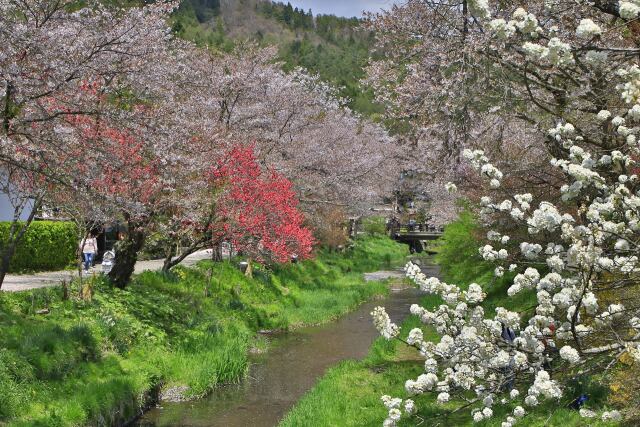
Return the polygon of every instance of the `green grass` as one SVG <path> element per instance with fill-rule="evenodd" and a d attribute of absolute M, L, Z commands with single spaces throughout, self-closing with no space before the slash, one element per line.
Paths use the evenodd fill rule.
<path fill-rule="evenodd" d="M 350 361 L 344 362 L 329 370 L 316 386 L 301 399 L 282 421 L 280 427 L 316 426 L 380 426 L 388 414 L 380 399 L 383 394 L 407 398 L 403 383 L 408 379 L 414 379 L 423 372 L 423 361 L 415 350 L 397 341 L 389 341 L 379 338 L 374 343 L 367 358 L 361 361 Z M 522 312 L 528 309 L 536 299 L 534 294 L 524 293 L 515 298 L 506 297 L 506 290 L 513 275 L 497 279 L 493 275 L 494 266 L 483 261 L 477 254 L 481 232 L 470 213 L 464 213 L 459 220 L 448 226 L 442 240 L 438 242 L 436 260 L 440 266 L 443 280 L 463 286 L 473 282 L 481 284 L 488 294 L 484 306 L 488 313 L 498 305 Z M 471 422 L 470 411 L 461 411 L 455 414 L 447 414 L 447 410 L 453 410 L 465 403 L 461 401 L 453 401 L 444 406 L 438 405 L 433 395 L 423 395 L 415 398 L 418 409 L 417 417 L 400 421 L 400 426 L 412 426 L 418 424 L 422 426 L 499 426 L 513 408 L 494 406 L 494 418 L 477 424 Z M 609 426 L 617 424 L 581 418 L 577 412 L 566 408 L 567 402 L 560 403 L 548 402 L 538 407 L 518 424 L 524 426 L 558 426 L 567 427 L 590 426 Z M 607 387 L 602 378 L 592 377 L 576 381 L 565 394 L 569 399 L 586 392 L 590 397 L 589 407 L 601 408 L 606 405 Z M 425 339 L 434 341 L 439 338 L 435 331 L 422 325 L 415 316 L 411 316 L 403 323 L 401 336 L 406 336 L 409 330 L 415 327 L 423 327 Z M 424 296 L 420 304 L 428 309 L 441 304 L 440 298 L 435 296 Z"/>
<path fill-rule="evenodd" d="M 305 395 L 284 418 L 279 427 L 291 427 L 308 426 L 321 427 L 348 426 L 359 427 L 372 426 L 379 427 L 388 414 L 379 398 L 385 394 L 397 397 L 406 397 L 404 382 L 408 379 L 414 379 L 423 372 L 422 361 L 415 350 L 397 341 L 388 341 L 379 337 L 371 347 L 368 357 L 361 361 L 345 361 L 330 369 L 309 393 Z M 453 410 L 466 402 L 453 401 L 444 406 L 437 404 L 433 395 L 414 396 L 418 411 L 416 417 L 401 420 L 399 426 L 466 426 L 499 427 L 513 407 L 494 406 L 494 418 L 474 425 L 468 410 L 449 415 L 446 410 Z M 601 426 L 613 426 L 617 424 L 584 419 L 575 411 L 551 402 L 538 406 L 535 411 L 525 417 L 518 425 L 533 427 L 552 426 L 572 427 Z M 411 316 L 403 323 L 401 335 L 405 337 L 410 329 L 422 326 L 418 318 Z M 590 395 L 599 394 L 598 403 L 602 403 L 603 388 L 597 384 L 588 384 Z M 436 340 L 437 335 L 434 331 L 423 327 L 426 339 Z M 425 297 L 421 303 L 426 307 L 434 304 L 433 298 Z M 575 387 L 582 392 L 585 388 Z"/>
<path fill-rule="evenodd" d="M 177 268 L 170 274 L 147 272 L 137 276 L 126 290 L 115 289 L 98 279 L 94 281 L 94 298 L 90 303 L 74 298 L 63 302 L 60 287 L 20 293 L 0 293 L 0 426 L 70 426 L 91 424 L 117 424 L 129 419 L 157 394 L 159 387 L 187 386 L 190 397 L 202 397 L 218 384 L 238 381 L 246 373 L 248 348 L 257 345 L 256 332 L 262 329 L 289 329 L 304 325 L 326 322 L 350 310 L 368 298 L 388 292 L 385 283 L 364 283 L 362 272 L 404 263 L 408 249 L 385 238 L 371 237 L 359 240 L 354 248 L 344 253 L 320 252 L 316 259 L 277 267 L 270 271 L 259 268 L 251 279 L 246 277 L 231 263 L 202 262 L 195 268 Z M 38 315 L 36 311 L 46 306 L 50 314 Z"/>

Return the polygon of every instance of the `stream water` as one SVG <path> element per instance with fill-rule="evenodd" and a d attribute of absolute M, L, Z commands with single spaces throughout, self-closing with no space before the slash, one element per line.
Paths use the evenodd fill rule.
<path fill-rule="evenodd" d="M 375 306 L 384 305 L 393 321 L 400 322 L 408 315 L 410 305 L 417 302 L 420 293 L 416 288 L 393 291 L 386 300 L 369 302 L 337 321 L 323 326 L 303 328 L 292 333 L 283 334 L 273 338 L 268 351 L 262 355 L 252 356 L 248 378 L 239 384 L 218 387 L 209 397 L 197 401 L 177 403 L 164 403 L 161 408 L 151 409 L 137 424 L 141 427 L 179 426 L 236 427 L 273 427 L 300 398 L 325 373 L 326 369 L 345 359 L 360 359 L 366 356 L 373 340 L 379 335 L 372 324 L 370 313 Z M 437 274 L 436 267 L 424 266 L 424 274 Z"/>

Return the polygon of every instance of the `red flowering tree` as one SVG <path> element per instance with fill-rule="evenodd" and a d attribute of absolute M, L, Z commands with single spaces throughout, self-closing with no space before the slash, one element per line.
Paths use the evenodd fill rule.
<path fill-rule="evenodd" d="M 139 137 L 136 129 L 118 128 L 107 119 L 80 115 L 66 117 L 67 132 L 78 142 L 74 145 L 93 148 L 83 153 L 75 168 L 82 173 L 83 181 L 89 184 L 89 190 L 84 192 L 87 196 L 79 202 L 91 203 L 96 207 L 101 206 L 103 211 L 109 213 L 105 219 L 123 220 L 129 229 L 124 239 L 118 242 L 114 266 L 109 275 L 115 285 L 122 288 L 126 286 L 134 270 L 138 252 L 142 249 L 147 229 L 165 203 L 164 193 L 172 188 L 171 183 L 163 178 L 163 171 L 169 173 L 170 167 L 160 168 L 162 158 L 147 140 Z"/>
<path fill-rule="evenodd" d="M 298 201 L 291 181 L 275 171 L 264 171 L 258 163 L 253 148 L 249 146 L 237 146 L 230 150 L 227 156 L 210 170 L 210 177 L 221 190 L 217 202 L 218 223 L 214 227 L 214 234 L 220 239 L 228 239 L 239 250 L 245 253 L 250 259 L 254 258 L 263 262 L 287 262 L 294 256 L 303 259 L 310 256 L 314 241 L 311 230 L 304 226 L 304 218 L 298 207 Z"/>

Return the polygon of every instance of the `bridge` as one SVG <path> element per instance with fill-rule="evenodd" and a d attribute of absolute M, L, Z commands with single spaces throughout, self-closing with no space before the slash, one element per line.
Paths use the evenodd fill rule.
<path fill-rule="evenodd" d="M 416 223 L 402 224 L 398 222 L 390 221 L 387 226 L 388 233 L 391 238 L 399 242 L 405 243 L 409 245 L 412 253 L 419 253 L 425 251 L 424 242 L 439 239 L 443 234 L 443 229 L 429 224 L 420 224 Z"/>

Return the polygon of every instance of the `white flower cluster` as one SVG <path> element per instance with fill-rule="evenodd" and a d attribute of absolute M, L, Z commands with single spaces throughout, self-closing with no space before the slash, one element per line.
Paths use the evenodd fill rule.
<path fill-rule="evenodd" d="M 540 280 L 540 275 L 537 269 L 530 267 L 525 270 L 524 273 L 517 274 L 514 278 L 513 284 L 511 285 L 507 291 L 509 296 L 512 296 L 520 292 L 525 289 L 534 289 L 538 284 Z"/>
<path fill-rule="evenodd" d="M 483 19 L 487 19 L 491 17 L 491 14 L 489 6 L 488 0 L 470 0 L 468 3 L 469 8 L 471 13 L 475 16 Z"/>
<path fill-rule="evenodd" d="M 511 21 L 507 22 L 506 20 L 501 18 L 490 21 L 489 26 L 492 31 L 495 35 L 501 39 L 507 39 L 511 37 L 516 33 L 516 29 L 515 22 Z"/>
<path fill-rule="evenodd" d="M 637 103 L 640 99 L 640 68 L 635 64 L 626 69 L 619 69 L 617 75 L 627 81 L 617 86 L 617 89 L 621 92 L 621 96 L 624 101 L 628 103 Z"/>
<path fill-rule="evenodd" d="M 525 259 L 531 260 L 536 259 L 542 251 L 542 247 L 540 244 L 534 243 L 522 242 L 520 245 L 520 250 Z"/>
<path fill-rule="evenodd" d="M 553 232 L 561 225 L 563 218 L 555 206 L 547 202 L 541 202 L 539 208 L 534 211 L 532 216 L 527 221 L 529 228 L 528 230 L 529 234 L 535 234 L 541 231 Z"/>
<path fill-rule="evenodd" d="M 450 182 L 449 181 L 446 185 L 445 183 L 445 188 L 448 193 L 452 194 L 457 192 L 457 186 L 454 184 Z"/>
<path fill-rule="evenodd" d="M 392 323 L 389 317 L 384 308 L 379 306 L 374 308 L 374 310 L 371 314 L 373 318 L 374 325 L 381 335 L 387 339 L 395 338 L 399 333 L 399 328 L 396 324 Z"/>
<path fill-rule="evenodd" d="M 515 26 L 521 33 L 530 35 L 532 37 L 537 37 L 537 34 L 540 29 L 538 26 L 538 21 L 535 15 L 526 11 L 522 8 L 517 8 L 514 12 L 512 16 L 513 20 L 511 21 Z"/>
<path fill-rule="evenodd" d="M 488 179 L 490 184 L 491 188 L 499 188 L 503 176 L 502 172 L 489 162 L 487 157 L 485 155 L 483 150 L 475 150 L 465 149 L 463 152 L 463 157 L 469 161 L 474 168 L 480 172 L 482 176 Z"/>
<path fill-rule="evenodd" d="M 622 420 L 622 415 L 619 411 L 615 410 L 611 410 L 613 411 L 604 411 L 601 416 L 602 421 L 606 422 L 608 421 L 612 421 L 616 422 Z"/>
<path fill-rule="evenodd" d="M 596 417 L 596 413 L 593 411 L 589 409 L 585 408 L 581 408 L 579 411 L 580 416 L 584 418 L 592 418 Z"/>
<path fill-rule="evenodd" d="M 640 5 L 635 1 L 620 1 L 619 6 L 619 12 L 621 17 L 629 20 L 637 18 L 640 13 Z"/>
<path fill-rule="evenodd" d="M 527 42 L 523 44 L 522 48 L 526 55 L 533 60 L 551 64 L 557 66 L 573 65 L 575 61 L 573 57 L 571 45 L 561 41 L 558 37 L 553 37 L 548 41 L 546 46 L 531 42 Z"/>
<path fill-rule="evenodd" d="M 536 406 L 539 402 L 539 398 L 543 397 L 551 399 L 558 399 L 561 397 L 562 393 L 556 381 L 550 379 L 548 372 L 541 370 L 537 372 L 533 385 L 528 389 L 528 395 L 525 399 L 525 404 L 532 406 Z"/>
<path fill-rule="evenodd" d="M 486 245 L 480 249 L 479 247 L 479 252 L 483 259 L 488 261 L 503 260 L 508 257 L 508 253 L 506 249 L 495 250 L 491 245 Z"/>
<path fill-rule="evenodd" d="M 385 406 L 388 410 L 388 415 L 383 424 L 383 427 L 395 427 L 400 420 L 402 416 L 403 400 L 399 398 L 393 398 L 387 395 L 382 395 L 381 400 Z M 408 399 L 404 401 L 404 411 L 405 415 L 410 416 L 415 412 L 415 405 L 412 399 Z"/>
<path fill-rule="evenodd" d="M 580 360 L 580 356 L 577 350 L 570 346 L 566 345 L 567 346 L 563 346 L 560 350 L 560 357 L 565 360 L 569 362 L 571 364 L 575 364 L 579 362 Z"/>
<path fill-rule="evenodd" d="M 576 29 L 576 35 L 580 38 L 586 39 L 590 39 L 594 37 L 602 35 L 602 29 L 590 19 L 582 19 Z"/>

